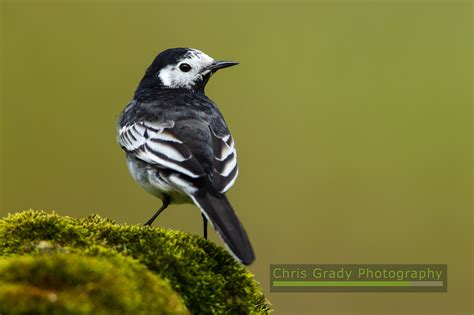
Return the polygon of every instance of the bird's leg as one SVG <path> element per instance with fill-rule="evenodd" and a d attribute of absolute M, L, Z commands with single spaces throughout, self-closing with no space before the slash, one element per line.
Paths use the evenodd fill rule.
<path fill-rule="evenodd" d="M 208 234 L 207 232 L 208 220 L 206 216 L 202 213 L 203 222 L 204 234 L 204 238 L 207 239 L 207 234 Z"/>
<path fill-rule="evenodd" d="M 162 200 L 162 205 L 158 210 L 144 225 L 146 226 L 150 226 L 159 215 L 162 211 L 163 211 L 169 206 L 170 202 L 170 198 L 168 195 L 164 195 L 163 202 Z"/>

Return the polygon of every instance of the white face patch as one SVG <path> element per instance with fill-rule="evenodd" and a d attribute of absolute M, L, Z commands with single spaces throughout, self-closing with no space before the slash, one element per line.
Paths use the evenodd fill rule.
<path fill-rule="evenodd" d="M 190 50 L 186 56 L 175 65 L 168 65 L 160 71 L 158 75 L 164 86 L 172 88 L 190 88 L 195 85 L 197 81 L 201 80 L 204 75 L 208 74 L 212 70 L 206 70 L 207 67 L 211 65 L 214 59 L 199 50 Z M 187 73 L 180 70 L 180 65 L 185 63 L 192 67 Z"/>

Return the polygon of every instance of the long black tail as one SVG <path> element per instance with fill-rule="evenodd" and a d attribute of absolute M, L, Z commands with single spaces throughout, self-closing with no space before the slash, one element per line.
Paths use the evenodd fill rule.
<path fill-rule="evenodd" d="M 225 195 L 221 194 L 215 195 L 208 193 L 193 195 L 193 200 L 211 222 L 215 229 L 233 254 L 245 265 L 249 265 L 256 259 L 251 245 L 247 235 L 243 227 L 231 206 Z"/>

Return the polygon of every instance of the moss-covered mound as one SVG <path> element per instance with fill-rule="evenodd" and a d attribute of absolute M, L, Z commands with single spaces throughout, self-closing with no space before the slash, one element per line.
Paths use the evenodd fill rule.
<path fill-rule="evenodd" d="M 186 312 L 181 300 L 192 314 L 233 314 L 268 313 L 270 308 L 253 277 L 242 265 L 237 262 L 222 248 L 200 237 L 177 231 L 149 227 L 121 225 L 95 215 L 81 220 L 41 211 L 30 211 L 13 214 L 0 221 L 0 309 L 1 314 L 28 312 L 34 305 L 36 314 L 60 313 L 65 314 L 92 313 L 123 314 L 162 314 Z"/>
<path fill-rule="evenodd" d="M 0 302 L 2 313 L 45 314 L 189 314 L 180 298 L 170 287 L 168 283 L 156 276 L 134 261 L 129 259 L 124 259 L 83 256 L 75 254 L 53 253 L 46 255 L 34 256 L 30 255 L 5 258 L 0 258 Z"/>

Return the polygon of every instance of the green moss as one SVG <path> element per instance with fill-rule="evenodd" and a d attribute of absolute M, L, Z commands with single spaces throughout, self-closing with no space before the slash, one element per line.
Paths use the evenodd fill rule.
<path fill-rule="evenodd" d="M 119 225 L 110 220 L 94 215 L 84 219 L 75 219 L 41 211 L 30 210 L 12 215 L 0 221 L 0 256 L 34 255 L 37 260 L 45 254 L 56 255 L 65 259 L 86 255 L 96 259 L 122 259 L 134 260 L 160 278 L 170 283 L 171 287 L 179 294 L 187 307 L 193 314 L 209 313 L 228 314 L 267 313 L 271 310 L 269 305 L 250 273 L 230 256 L 226 250 L 198 236 L 191 235 L 178 231 L 132 225 Z"/>
<path fill-rule="evenodd" d="M 0 258 L 0 298 L 1 312 L 8 314 L 16 313 L 25 314 L 125 314 L 188 314 L 187 310 L 180 298 L 170 287 L 168 283 L 147 270 L 142 266 L 130 259 L 125 259 L 83 256 L 77 254 L 51 253 L 52 254 L 33 256 L 34 255 Z"/>

